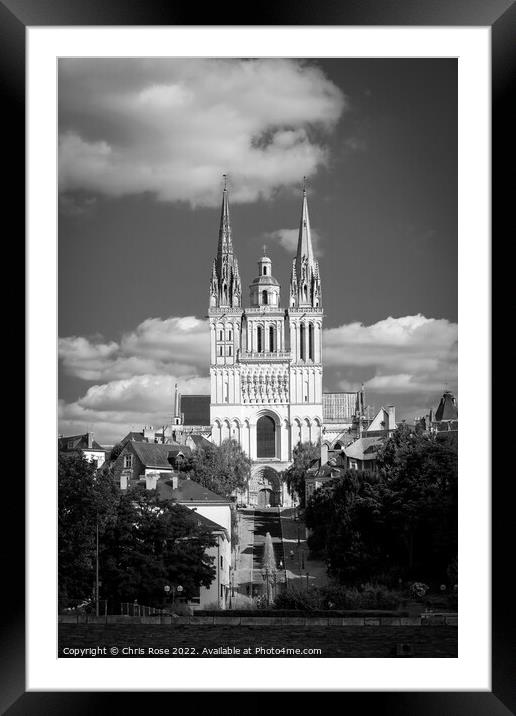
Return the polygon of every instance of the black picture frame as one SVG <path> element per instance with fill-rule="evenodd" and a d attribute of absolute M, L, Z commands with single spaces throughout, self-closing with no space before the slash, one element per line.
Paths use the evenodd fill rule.
<path fill-rule="evenodd" d="M 123 25 L 313 25 L 490 26 L 492 31 L 492 206 L 493 236 L 501 246 L 513 204 L 514 140 L 510 116 L 511 80 L 516 74 L 516 7 L 511 0 L 367 0 L 334 3 L 262 2 L 233 9 L 215 4 L 202 10 L 203 22 L 197 23 L 199 8 L 167 2 L 130 0 L 1 0 L 0 5 L 1 84 L 4 103 L 4 167 L 9 166 L 9 179 L 4 192 L 4 202 L 14 223 L 11 234 L 17 247 L 24 247 L 25 206 L 25 31 L 28 26 Z M 492 480 L 492 690 L 488 692 L 341 692 L 339 696 L 341 709 L 387 709 L 394 714 L 460 714 L 503 716 L 516 711 L 516 662 L 510 627 L 514 625 L 513 597 L 505 582 L 508 571 L 512 571 L 509 546 L 513 539 L 512 501 L 507 498 L 508 482 L 512 481 L 510 464 Z M 4 625 L 0 674 L 1 692 L 0 709 L 11 716 L 34 714 L 87 714 L 121 710 L 122 693 L 90 692 L 25 692 L 25 615 L 24 604 L 25 540 L 23 520 L 13 520 L 8 539 L 4 538 L 4 575 L 9 586 L 9 608 L 3 611 Z M 505 282 L 498 281 L 499 288 L 493 298 L 492 310 L 493 330 L 502 321 L 501 308 L 510 298 Z M 18 514 L 23 513 L 24 483 L 19 478 L 9 480 L 8 502 L 18 506 Z M 127 694 L 133 708 L 145 705 L 154 694 L 144 692 Z M 493 415 L 501 414 L 501 387 L 492 379 Z M 508 356 L 501 350 L 500 355 L 494 354 L 501 375 L 508 375 Z M 489 441 L 491 430 L 489 416 L 484 416 L 482 436 Z M 34 446 L 35 436 L 29 436 L 25 444 Z M 5 158 L 5 151 L 13 153 L 9 164 Z M 250 11 L 258 22 L 249 23 Z M 502 252 L 493 251 L 493 261 Z"/>

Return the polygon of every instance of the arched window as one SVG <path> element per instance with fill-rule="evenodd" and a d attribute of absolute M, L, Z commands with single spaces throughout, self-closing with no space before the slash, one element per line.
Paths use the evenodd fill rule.
<path fill-rule="evenodd" d="M 275 457 L 276 453 L 276 426 L 274 420 L 269 416 L 262 416 L 257 423 L 257 458 L 270 457 Z"/>
<path fill-rule="evenodd" d="M 301 323 L 300 330 L 300 356 L 301 360 L 305 360 L 306 351 L 305 350 L 305 326 Z"/>
<path fill-rule="evenodd" d="M 267 273 L 267 269 L 265 265 L 263 268 L 263 275 L 266 275 Z"/>
<path fill-rule="evenodd" d="M 274 334 L 274 327 L 270 325 L 269 332 L 269 349 L 271 352 L 275 351 Z"/>
<path fill-rule="evenodd" d="M 312 324 L 310 324 L 309 327 L 309 359 L 313 361 L 314 359 L 314 328 Z"/>
<path fill-rule="evenodd" d="M 268 301 L 268 295 L 266 290 L 263 290 L 262 293 L 262 303 L 265 305 L 267 305 Z"/>
<path fill-rule="evenodd" d="M 262 328 L 259 326 L 257 329 L 257 350 L 258 352 L 262 352 L 263 348 Z"/>
<path fill-rule="evenodd" d="M 341 450 L 341 444 L 338 442 L 337 442 L 334 447 L 334 450 L 339 451 Z"/>

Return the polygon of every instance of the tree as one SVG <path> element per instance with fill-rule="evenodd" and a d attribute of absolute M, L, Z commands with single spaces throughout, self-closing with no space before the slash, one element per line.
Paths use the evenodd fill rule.
<path fill-rule="evenodd" d="M 121 492 L 114 478 L 112 466 L 104 471 L 96 471 L 94 465 L 80 456 L 58 456 L 58 573 L 60 598 L 78 602 L 93 596 L 96 572 L 97 532 L 98 527 L 100 598 L 115 602 L 139 600 L 141 604 L 156 605 L 162 603 L 165 584 L 183 586 L 185 597 L 196 595 L 200 585 L 209 586 L 216 573 L 212 558 L 205 553 L 208 548 L 215 545 L 212 533 L 200 524 L 193 511 L 171 502 L 160 502 L 155 491 L 146 490 L 143 486 Z"/>
<path fill-rule="evenodd" d="M 405 425 L 397 429 L 378 454 L 378 465 L 382 478 L 384 510 L 389 516 L 392 533 L 391 549 L 410 574 L 422 571 L 443 579 L 446 567 L 457 553 L 457 480 L 458 474 L 457 451 L 455 445 L 438 441 L 427 435 L 410 431 Z"/>
<path fill-rule="evenodd" d="M 284 477 L 286 481 L 289 494 L 296 493 L 301 507 L 305 507 L 305 479 L 307 471 L 315 461 L 320 458 L 320 446 L 309 442 L 299 443 L 293 450 L 293 463 L 285 472 Z"/>
<path fill-rule="evenodd" d="M 205 551 L 216 543 L 210 531 L 198 523 L 193 512 L 182 506 L 169 501 L 159 501 L 155 493 L 139 485 L 121 495 L 116 521 L 110 525 L 103 538 L 102 545 L 102 593 L 104 598 L 116 602 L 132 601 L 137 598 L 141 604 L 158 605 L 163 602 L 165 585 L 173 586 L 182 585 L 184 597 L 196 596 L 200 586 L 209 587 L 216 573 L 212 558 Z"/>
<path fill-rule="evenodd" d="M 81 600 L 92 595 L 95 578 L 97 525 L 99 532 L 99 536 L 103 534 L 109 524 L 115 520 L 120 493 L 110 472 L 97 472 L 94 464 L 86 460 L 82 455 L 72 456 L 60 454 L 58 460 L 58 588 L 60 598 Z"/>
<path fill-rule="evenodd" d="M 236 491 L 246 487 L 250 474 L 251 462 L 236 440 L 230 439 L 223 442 L 220 446 L 212 445 L 196 450 L 188 461 L 182 466 L 182 470 L 188 473 L 191 478 L 224 498 L 228 498 Z"/>
<path fill-rule="evenodd" d="M 377 455 L 378 473 L 360 473 L 349 471 L 315 491 L 306 508 L 306 524 L 312 531 L 308 543 L 311 550 L 321 553 L 327 559 L 329 572 L 342 582 L 350 582 L 399 577 L 446 581 L 446 569 L 457 553 L 457 455 L 455 446 L 440 442 L 401 425 L 385 443 Z"/>
<path fill-rule="evenodd" d="M 326 558 L 329 573 L 343 583 L 369 578 L 381 566 L 384 555 L 382 548 L 382 514 L 378 480 L 373 473 L 359 473 L 353 470 L 347 470 L 343 475 L 330 481 L 323 487 L 315 491 L 307 505 L 305 515 L 306 524 L 312 531 L 308 541 L 309 550 L 317 552 Z"/>

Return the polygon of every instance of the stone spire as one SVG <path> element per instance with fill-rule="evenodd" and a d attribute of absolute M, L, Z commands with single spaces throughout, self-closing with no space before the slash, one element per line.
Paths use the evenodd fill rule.
<path fill-rule="evenodd" d="M 213 264 L 210 286 L 210 307 L 239 307 L 241 303 L 241 285 L 237 259 L 233 254 L 227 182 L 227 176 L 223 174 L 224 182 L 217 254 Z"/>
<path fill-rule="evenodd" d="M 290 288 L 291 302 L 291 307 L 321 307 L 321 289 L 318 263 L 314 256 L 311 235 L 306 184 L 306 176 L 304 179 L 302 208 L 296 257 L 293 263 Z"/>
<path fill-rule="evenodd" d="M 219 238 L 217 254 L 217 262 L 220 267 L 221 259 L 225 253 L 233 253 L 231 234 L 228 196 L 227 181 L 227 175 L 223 175 L 224 179 L 224 186 L 221 211 L 221 215 L 219 233 Z"/>

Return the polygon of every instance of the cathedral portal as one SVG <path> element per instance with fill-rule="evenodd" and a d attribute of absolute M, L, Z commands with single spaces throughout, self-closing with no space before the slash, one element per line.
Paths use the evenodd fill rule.
<path fill-rule="evenodd" d="M 273 468 L 269 467 L 257 466 L 253 470 L 248 487 L 248 498 L 249 504 L 261 507 L 272 507 L 281 505 L 281 480 L 279 475 Z"/>

